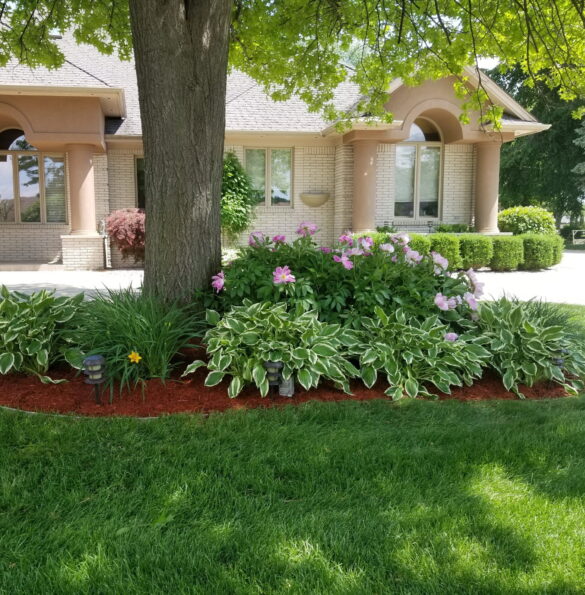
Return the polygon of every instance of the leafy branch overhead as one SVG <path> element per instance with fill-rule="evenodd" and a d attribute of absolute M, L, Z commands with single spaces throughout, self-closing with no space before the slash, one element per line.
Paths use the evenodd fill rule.
<path fill-rule="evenodd" d="M 482 74 L 473 84 L 465 78 L 464 67 L 476 65 L 480 57 L 497 57 L 505 70 L 519 63 L 531 82 L 542 81 L 552 88 L 558 88 L 562 98 L 569 100 L 585 95 L 585 45 L 583 41 L 585 10 L 583 2 L 578 0 L 529 1 L 525 0 L 436 0 L 432 2 L 418 2 L 414 0 L 359 0 L 338 1 L 283 0 L 274 4 L 256 0 L 237 0 L 233 3 L 230 37 L 230 65 L 248 74 L 261 83 L 274 99 L 285 99 L 294 94 L 300 96 L 312 110 L 324 112 L 329 119 L 347 121 L 353 117 L 388 120 L 392 118 L 383 108 L 391 82 L 398 78 L 411 85 L 453 74 L 456 90 L 465 98 L 464 111 L 478 110 L 484 121 L 493 120 L 500 114 L 495 106 L 489 105 L 482 83 Z M 92 44 L 105 53 L 118 52 L 123 59 L 131 56 L 132 47 L 128 0 L 38 0 L 34 2 L 20 0 L 0 4 L 0 64 L 5 64 L 11 55 L 30 65 L 60 66 L 65 58 L 50 36 L 72 30 L 77 41 Z M 335 101 L 338 87 L 350 82 L 359 86 L 362 96 L 351 114 L 340 114 Z M 181 19 L 196 19 L 197 3 L 177 2 L 181 9 Z M 353 66 L 345 65 L 351 51 Z"/>

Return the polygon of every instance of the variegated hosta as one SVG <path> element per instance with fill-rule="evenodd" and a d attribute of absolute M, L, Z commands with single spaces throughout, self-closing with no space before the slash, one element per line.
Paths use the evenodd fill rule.
<path fill-rule="evenodd" d="M 322 378 L 333 381 L 337 387 L 349 393 L 349 379 L 358 376 L 359 372 L 346 357 L 348 346 L 353 340 L 353 334 L 339 325 L 320 322 L 313 311 L 302 312 L 297 310 L 287 311 L 287 304 L 253 303 L 246 300 L 242 306 L 236 306 L 222 318 L 214 311 L 207 311 L 208 323 L 215 325 L 206 333 L 205 341 L 210 359 L 208 363 L 198 360 L 187 367 L 184 376 L 204 365 L 210 370 L 205 382 L 206 386 L 216 386 L 227 376 L 233 377 L 227 391 L 230 398 L 236 397 L 247 383 L 254 383 L 264 397 L 268 393 L 269 387 L 264 361 L 283 362 L 282 374 L 285 379 L 293 377 L 306 389 L 316 388 Z"/>
<path fill-rule="evenodd" d="M 482 340 L 465 335 L 457 336 L 435 316 L 420 321 L 409 317 L 400 309 L 388 315 L 380 308 L 376 308 L 375 317 L 362 319 L 362 328 L 356 332 L 357 341 L 352 345 L 351 352 L 359 358 L 361 376 L 366 386 L 371 387 L 376 383 L 379 374 L 384 374 L 389 385 L 386 394 L 397 400 L 405 396 L 434 396 L 427 390 L 426 385 L 433 385 L 444 393 L 450 393 L 450 386 L 471 385 L 475 379 L 481 377 L 483 368 L 491 355 L 482 345 Z"/>
<path fill-rule="evenodd" d="M 569 393 L 574 394 L 583 389 L 583 380 L 585 376 L 585 359 L 582 354 L 583 348 L 576 338 L 570 336 L 569 329 L 557 324 L 552 324 L 531 305 L 504 298 L 494 302 L 486 302 L 481 307 L 478 328 L 491 355 L 489 365 L 499 373 L 506 388 L 523 398 L 519 388 L 520 383 L 531 387 L 536 381 L 549 380 L 561 384 Z"/>

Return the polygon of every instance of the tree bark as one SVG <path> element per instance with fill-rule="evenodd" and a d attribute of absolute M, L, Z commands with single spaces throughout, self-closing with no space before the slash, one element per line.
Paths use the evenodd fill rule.
<path fill-rule="evenodd" d="M 189 298 L 193 291 L 209 286 L 211 276 L 219 271 L 221 262 L 220 200 L 225 124 L 225 102 L 230 23 L 232 0 L 130 0 L 130 12 L 138 86 L 146 170 L 145 175 L 146 207 L 146 243 L 144 291 L 168 301 Z"/>

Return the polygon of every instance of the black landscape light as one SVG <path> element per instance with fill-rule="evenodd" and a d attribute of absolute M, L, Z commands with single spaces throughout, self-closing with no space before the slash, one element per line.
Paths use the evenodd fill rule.
<path fill-rule="evenodd" d="M 86 383 L 95 386 L 95 395 L 96 403 L 101 404 L 100 391 L 101 393 L 101 385 L 106 381 L 105 372 L 105 365 L 106 361 L 104 357 L 100 355 L 87 356 L 83 361 L 83 372 L 87 377 L 85 380 Z"/>
<path fill-rule="evenodd" d="M 267 374 L 267 379 L 270 387 L 278 387 L 280 383 L 281 377 L 280 371 L 283 367 L 282 362 L 277 362 L 265 361 L 263 365 L 266 370 Z"/>

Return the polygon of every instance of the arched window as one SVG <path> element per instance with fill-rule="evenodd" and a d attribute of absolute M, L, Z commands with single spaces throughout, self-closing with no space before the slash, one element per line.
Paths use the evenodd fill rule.
<path fill-rule="evenodd" d="M 8 129 L 0 132 L 0 223 L 66 223 L 65 160 L 64 155 L 44 153 L 28 143 L 22 130 L 16 129 Z"/>
<path fill-rule="evenodd" d="M 409 138 L 396 146 L 394 216 L 414 219 L 419 218 L 437 218 L 439 214 L 442 148 L 440 130 L 429 120 L 419 117 L 411 126 Z"/>

